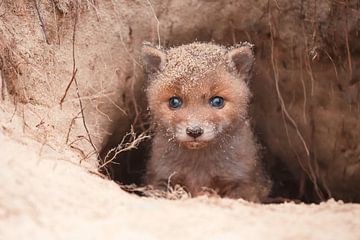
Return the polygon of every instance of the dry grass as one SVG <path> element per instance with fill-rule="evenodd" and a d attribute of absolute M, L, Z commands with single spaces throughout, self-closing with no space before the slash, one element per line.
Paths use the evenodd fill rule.
<path fill-rule="evenodd" d="M 116 163 L 114 161 L 120 153 L 128 151 L 134 149 L 136 149 L 141 142 L 145 140 L 150 138 L 150 136 L 145 132 L 138 134 L 135 132 L 133 127 L 131 127 L 130 132 L 126 133 L 123 137 L 121 141 L 118 145 L 117 147 L 113 148 L 110 150 L 108 152 L 102 160 L 100 166 L 97 168 L 100 170 L 107 169 L 105 168 L 108 164 L 112 163 Z"/>
<path fill-rule="evenodd" d="M 149 197 L 157 199 L 161 198 L 163 199 L 174 200 L 178 200 L 191 198 L 191 196 L 182 186 L 176 185 L 174 187 L 168 186 L 168 187 L 167 191 L 157 189 L 152 186 L 147 185 L 147 186 L 125 185 L 120 185 L 120 186 L 124 191 L 146 197 Z"/>

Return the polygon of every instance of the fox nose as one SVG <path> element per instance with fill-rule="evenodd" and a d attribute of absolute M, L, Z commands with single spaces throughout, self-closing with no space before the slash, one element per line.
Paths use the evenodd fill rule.
<path fill-rule="evenodd" d="M 203 130 L 201 127 L 197 126 L 193 127 L 187 127 L 186 130 L 186 134 L 190 136 L 191 137 L 196 138 L 202 135 L 204 131 Z"/>

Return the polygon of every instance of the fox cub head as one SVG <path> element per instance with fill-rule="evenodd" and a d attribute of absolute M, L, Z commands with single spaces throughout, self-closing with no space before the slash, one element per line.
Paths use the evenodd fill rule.
<path fill-rule="evenodd" d="M 231 137 L 231 132 L 244 123 L 247 117 L 247 106 L 251 94 L 247 85 L 247 81 L 251 76 L 251 72 L 254 61 L 254 57 L 251 44 L 243 43 L 230 48 L 208 43 L 194 43 L 163 50 L 147 44 L 143 44 L 142 53 L 144 67 L 148 77 L 147 97 L 151 113 L 158 130 L 167 136 L 170 141 L 174 141 L 189 149 L 198 149 L 209 146 L 213 143 L 218 144 L 222 143 L 227 137 Z"/>

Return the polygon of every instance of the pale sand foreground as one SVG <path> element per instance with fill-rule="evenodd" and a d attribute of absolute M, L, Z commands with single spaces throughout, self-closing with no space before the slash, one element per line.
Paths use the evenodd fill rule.
<path fill-rule="evenodd" d="M 50 153 L 41 148 L 40 144 L 29 141 L 22 143 L 0 133 L 1 158 L 0 165 L 0 239 L 142 239 L 297 239 L 360 239 L 360 205 L 331 201 L 318 205 L 291 204 L 271 205 L 261 205 L 238 201 L 202 198 L 172 201 L 143 198 L 124 193 L 116 184 L 89 173 L 85 169 L 74 164 L 78 159 L 69 153 Z"/>

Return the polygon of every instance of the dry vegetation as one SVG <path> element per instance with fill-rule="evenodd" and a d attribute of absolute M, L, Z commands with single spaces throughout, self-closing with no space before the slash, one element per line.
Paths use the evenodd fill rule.
<path fill-rule="evenodd" d="M 0 112 L 2 157 L 0 169 L 0 179 L 3 186 L 0 192 L 0 239 L 21 239 L 33 234 L 34 238 L 54 237 L 63 238 L 82 236 L 92 229 L 94 238 L 122 236 L 155 238 L 168 236 L 180 220 L 179 230 L 194 238 L 203 237 L 193 228 L 202 225 L 211 236 L 234 236 L 239 233 L 252 238 L 333 238 L 356 239 L 360 234 L 359 205 L 332 201 L 317 206 L 288 204 L 273 206 L 254 205 L 240 201 L 192 199 L 180 188 L 162 194 L 143 186 L 125 186 L 125 190 L 157 198 L 183 199 L 176 201 L 147 199 L 125 194 L 118 186 L 106 180 L 107 176 L 124 183 L 140 183 L 149 142 L 148 121 L 143 89 L 144 85 L 139 51 L 142 41 L 148 41 L 164 46 L 170 46 L 197 41 L 213 41 L 226 45 L 248 40 L 256 45 L 256 64 L 254 78 L 250 84 L 254 95 L 252 107 L 253 124 L 264 147 L 264 158 L 275 182 L 274 194 L 316 202 L 330 198 L 340 199 L 346 202 L 360 202 L 360 126 L 359 122 L 360 62 L 360 2 L 354 0 L 268 1 L 194 0 L 176 1 L 138 0 L 134 1 L 120 0 L 101 1 L 91 0 L 1 0 L 0 5 Z M 154 223 L 170 224 L 162 230 Z M 208 218 L 217 220 L 209 224 Z"/>

